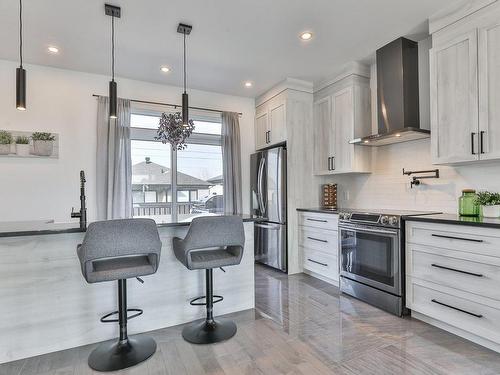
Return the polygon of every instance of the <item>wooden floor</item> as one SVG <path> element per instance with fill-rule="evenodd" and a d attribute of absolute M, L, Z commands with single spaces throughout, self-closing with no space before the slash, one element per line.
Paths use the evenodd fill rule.
<path fill-rule="evenodd" d="M 231 315 L 238 325 L 238 332 L 234 338 L 224 343 L 205 346 L 192 345 L 183 341 L 180 334 L 182 325 L 149 333 L 158 342 L 158 351 L 152 358 L 142 364 L 118 373 L 130 375 L 170 374 L 174 375 L 223 374 L 377 374 L 385 375 L 395 374 L 471 374 L 475 375 L 500 374 L 500 355 L 434 327 L 409 318 L 401 319 L 346 296 L 340 295 L 337 288 L 303 274 L 288 277 L 280 273 L 258 266 L 256 270 L 256 309 Z M 0 365 L 0 375 L 67 375 L 94 374 L 87 366 L 87 356 L 95 345 L 77 348 Z"/>

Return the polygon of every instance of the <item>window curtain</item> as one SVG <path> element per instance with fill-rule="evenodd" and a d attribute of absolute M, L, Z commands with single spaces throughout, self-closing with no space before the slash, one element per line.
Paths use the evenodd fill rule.
<path fill-rule="evenodd" d="M 118 99 L 117 106 L 117 119 L 109 119 L 109 97 L 98 97 L 97 130 L 97 213 L 98 220 L 104 220 L 126 218 L 132 217 L 132 182 L 130 130 L 130 119 L 131 115 L 130 100 Z"/>
<path fill-rule="evenodd" d="M 242 213 L 242 187 L 241 164 L 241 145 L 240 140 L 239 117 L 238 113 L 228 112 L 222 112 L 222 145 L 223 167 L 223 185 L 224 211 L 229 214 L 237 214 Z"/>

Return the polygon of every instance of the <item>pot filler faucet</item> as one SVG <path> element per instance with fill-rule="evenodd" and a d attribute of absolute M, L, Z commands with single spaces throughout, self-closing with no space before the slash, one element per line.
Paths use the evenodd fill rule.
<path fill-rule="evenodd" d="M 85 192 L 85 182 L 86 182 L 84 170 L 80 171 L 80 201 L 81 205 L 80 210 L 79 212 L 74 212 L 74 208 L 72 208 L 71 214 L 71 218 L 79 218 L 80 220 L 80 230 L 85 231 L 86 231 L 87 223 L 86 201 Z"/>

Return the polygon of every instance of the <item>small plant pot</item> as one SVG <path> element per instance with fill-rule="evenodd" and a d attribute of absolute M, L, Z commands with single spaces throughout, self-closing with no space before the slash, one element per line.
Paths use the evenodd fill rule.
<path fill-rule="evenodd" d="M 29 156 L 30 154 L 30 145 L 28 144 L 16 144 L 16 155 L 19 156 Z"/>
<path fill-rule="evenodd" d="M 489 206 L 481 206 L 482 216 L 485 217 L 492 218 L 496 218 L 500 217 L 500 205 L 493 205 Z"/>
<path fill-rule="evenodd" d="M 54 142 L 52 141 L 34 140 L 33 143 L 33 154 L 40 156 L 51 156 L 53 152 L 53 146 Z"/>
<path fill-rule="evenodd" d="M 0 155 L 6 155 L 10 154 L 11 150 L 11 145 L 9 144 L 0 144 Z"/>

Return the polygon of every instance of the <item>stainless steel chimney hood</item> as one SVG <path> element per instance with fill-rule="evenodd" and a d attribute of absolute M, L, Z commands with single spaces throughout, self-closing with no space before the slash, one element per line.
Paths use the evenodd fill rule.
<path fill-rule="evenodd" d="M 426 138 L 430 136 L 430 130 L 420 128 L 419 109 L 418 55 L 418 43 L 405 38 L 399 38 L 376 51 L 377 81 L 378 133 L 353 140 L 349 143 L 371 146 L 378 146 Z"/>

